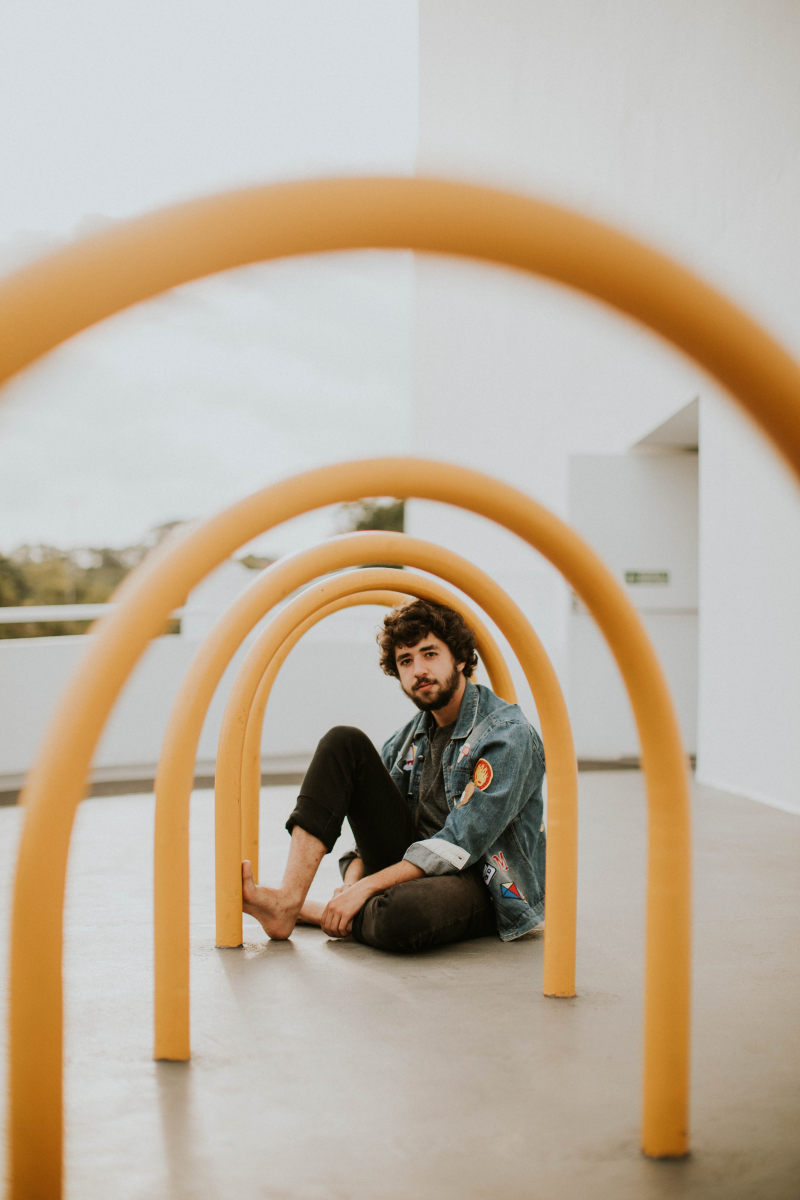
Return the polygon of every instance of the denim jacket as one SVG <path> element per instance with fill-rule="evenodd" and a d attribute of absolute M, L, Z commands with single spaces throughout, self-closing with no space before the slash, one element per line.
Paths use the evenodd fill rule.
<path fill-rule="evenodd" d="M 413 843 L 403 856 L 428 875 L 451 873 L 483 862 L 483 876 L 493 899 L 499 935 L 503 941 L 515 939 L 530 931 L 544 919 L 545 835 L 542 823 L 544 755 L 541 739 L 518 707 L 501 700 L 487 688 L 467 681 L 457 720 L 441 762 L 449 812 L 443 828 L 432 837 Z M 423 712 L 386 742 L 380 754 L 393 779 L 414 809 L 418 798 L 424 757 L 428 750 L 427 714 Z"/>

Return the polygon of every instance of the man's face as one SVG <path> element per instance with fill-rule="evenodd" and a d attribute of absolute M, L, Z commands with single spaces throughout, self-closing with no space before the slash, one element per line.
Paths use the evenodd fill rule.
<path fill-rule="evenodd" d="M 448 646 L 434 634 L 428 634 L 413 646 L 397 646 L 395 653 L 395 660 L 401 685 L 406 694 L 420 710 L 437 711 L 447 706 L 462 685 L 464 663 L 456 663 Z"/>

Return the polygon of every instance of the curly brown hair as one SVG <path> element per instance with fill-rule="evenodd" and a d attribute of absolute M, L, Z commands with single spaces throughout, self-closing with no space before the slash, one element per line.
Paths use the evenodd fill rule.
<path fill-rule="evenodd" d="M 474 634 L 460 613 L 447 606 L 420 599 L 415 599 L 390 611 L 384 619 L 383 628 L 379 633 L 377 639 L 380 650 L 380 666 L 387 675 L 399 677 L 395 657 L 397 646 L 413 646 L 429 634 L 433 634 L 447 645 L 457 663 L 464 663 L 463 675 L 469 679 L 477 665 L 476 640 Z"/>

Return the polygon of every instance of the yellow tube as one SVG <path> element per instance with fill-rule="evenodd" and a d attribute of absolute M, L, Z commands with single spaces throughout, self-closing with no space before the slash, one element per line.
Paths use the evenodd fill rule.
<path fill-rule="evenodd" d="M 188 807 L 198 741 L 207 708 L 227 664 L 249 630 L 274 603 L 312 578 L 356 563 L 397 558 L 446 578 L 476 598 L 513 645 L 533 686 L 548 755 L 549 828 L 554 831 L 547 848 L 549 935 L 545 943 L 546 991 L 553 995 L 574 995 L 577 832 L 577 773 L 569 720 L 558 681 L 544 649 L 523 614 L 488 575 L 454 553 L 407 536 L 385 532 L 343 536 L 287 558 L 269 568 L 243 593 L 216 625 L 191 664 L 176 697 L 166 731 L 156 782 L 155 932 L 156 936 L 156 1057 L 178 1058 L 188 1054 L 188 891 L 182 878 L 173 869 L 176 839 L 187 837 Z M 234 812 L 218 808 L 216 821 L 217 945 L 241 945 L 240 844 L 240 795 L 234 773 L 217 792 L 228 798 Z M 173 919 L 183 896 L 183 920 Z M 333 591 L 335 580 L 320 586 Z"/>
<path fill-rule="evenodd" d="M 546 899 L 548 935 L 544 943 L 543 992 L 548 997 L 567 998 L 575 995 L 577 894 L 577 767 L 566 705 L 552 665 L 539 639 L 520 610 L 477 568 L 468 565 L 469 581 L 462 585 L 466 591 L 481 576 L 483 603 L 501 630 L 511 611 L 517 634 L 509 640 L 524 670 L 538 710 L 549 713 L 546 725 L 549 784 L 547 866 L 548 878 Z M 258 847 L 257 803 L 260 785 L 260 746 L 264 711 L 281 663 L 301 635 L 297 630 L 281 647 L 266 670 L 249 711 L 242 752 L 241 792 L 242 802 L 242 857 L 249 857 Z M 441 595 L 432 581 L 404 569 L 400 578 L 412 594 L 448 603 L 447 594 Z M 495 693 L 509 700 L 514 699 L 510 678 L 505 685 L 495 669 L 488 671 Z M 235 915 L 228 915 L 231 939 L 241 932 L 241 924 L 235 925 Z M 464 613 L 477 633 L 482 647 L 481 627 L 474 614 Z M 229 787 L 235 786 L 235 768 L 229 772 Z M 491 663 L 481 648 L 484 665 Z M 231 713 L 232 729 L 238 729 Z M 310 622 L 302 623 L 303 633 Z"/>
<path fill-rule="evenodd" d="M 286 611 L 292 610 L 295 622 L 273 649 L 273 637 L 266 641 L 266 632 L 261 633 L 241 667 L 225 709 L 218 748 L 216 782 L 226 774 L 229 788 L 239 787 L 241 799 L 241 858 L 251 861 L 254 879 L 258 879 L 259 845 L 259 803 L 261 772 L 261 740 L 264 715 L 272 687 L 283 663 L 306 632 L 328 616 L 352 605 L 396 606 L 410 595 L 437 601 L 461 612 L 475 633 L 479 656 L 487 672 L 492 690 L 510 703 L 515 702 L 516 696 L 509 672 L 494 640 L 478 617 L 455 595 L 428 577 L 394 568 L 378 568 L 368 572 L 352 571 L 338 581 L 344 589 L 334 601 L 326 583 L 305 591 L 288 605 Z M 253 694 L 246 697 L 241 712 L 235 712 L 233 694 L 241 676 L 250 669 L 251 661 L 259 663 L 260 678 Z M 237 757 L 228 767 L 226 760 L 231 753 Z"/>
<path fill-rule="evenodd" d="M 255 698 L 249 712 L 243 714 L 246 724 L 242 741 L 238 776 L 241 801 L 241 858 L 250 861 L 254 880 L 259 880 L 260 832 L 261 747 L 263 718 L 273 685 L 285 660 L 304 635 L 319 622 L 352 604 L 393 607 L 401 602 L 404 597 L 398 592 L 377 589 L 325 604 L 297 624 L 265 665 Z M 217 754 L 218 764 L 225 752 L 221 731 Z M 264 704 L 260 711 L 260 720 L 256 721 L 253 716 L 264 692 Z"/>
<path fill-rule="evenodd" d="M 472 257 L 540 273 L 597 297 L 646 323 L 706 368 L 738 401 L 800 474 L 800 367 L 748 316 L 694 276 L 626 235 L 539 201 L 479 187 L 418 179 L 348 179 L 281 185 L 212 197 L 122 225 L 23 269 L 0 284 L 0 382 L 70 336 L 121 309 L 193 278 L 271 257 L 364 247 L 407 248 Z M 11 1177 L 14 1196 L 27 1197 L 40 1187 L 57 1196 L 61 1183 L 61 918 L 68 840 L 96 741 L 120 689 L 144 648 L 194 584 L 242 543 L 253 511 L 248 501 L 209 523 L 172 564 L 150 565 L 125 592 L 126 603 L 106 621 L 51 725 L 26 789 L 28 808 L 20 846 L 13 918 L 10 1019 Z M 673 1055 L 674 1046 L 688 1047 L 688 819 L 685 781 L 676 793 L 654 779 L 667 763 L 665 779 L 674 781 L 682 753 L 666 692 L 660 684 L 649 701 L 644 694 L 652 657 L 649 648 L 640 666 L 619 624 L 633 621 L 574 561 L 544 538 L 523 494 L 509 513 L 507 525 L 546 553 L 586 601 L 612 646 L 632 699 L 641 737 L 651 819 L 646 987 L 643 1149 L 651 1156 L 683 1155 L 687 1148 L 688 1051 Z M 391 493 L 447 500 L 424 479 L 400 468 L 385 479 L 353 470 L 322 504 Z M 484 476 L 476 493 L 447 501 L 494 518 Z M 280 522 L 285 492 L 268 501 L 250 537 Z M 675 893 L 683 896 L 671 922 L 668 903 Z M 316 507 L 297 494 L 296 513 Z M 662 738 L 657 721 L 665 710 L 670 715 Z M 131 601 L 141 596 L 146 602 L 137 615 Z M 47 909 L 48 919 L 31 917 L 35 908 Z M 44 877 L 49 907 L 37 890 Z M 670 845 L 664 857 L 655 850 L 665 839 Z"/>
<path fill-rule="evenodd" d="M 419 561 L 409 557 L 412 540 L 401 534 L 361 533 L 338 538 L 286 558 L 266 570 L 225 613 L 194 658 L 178 690 L 164 736 L 155 787 L 156 797 L 154 881 L 155 925 L 155 1058 L 181 1060 L 190 1056 L 189 1003 L 188 812 L 197 746 L 210 700 L 234 652 L 251 628 L 274 604 L 314 577 L 364 561 L 391 560 L 393 555 L 440 575 L 442 558 L 452 553 L 420 542 L 415 550 Z M 541 680 L 536 687 L 554 695 L 549 727 L 542 706 L 539 710 L 550 756 L 549 805 L 573 811 L 573 819 L 562 822 L 565 832 L 577 824 L 577 778 L 572 741 L 566 709 L 550 662 L 516 605 L 512 610 L 538 656 L 531 675 Z M 228 837 L 228 821 L 219 815 L 216 854 L 218 944 L 241 944 L 241 918 L 239 874 L 239 840 Z M 479 577 L 491 599 L 482 606 L 489 612 L 503 603 L 503 594 L 492 581 L 462 559 L 458 577 L 468 569 L 470 591 L 482 602 L 474 588 Z M 552 946 L 565 945 L 564 959 L 572 967 L 561 970 L 568 988 L 569 970 L 574 984 L 574 914 L 561 935 L 555 919 Z M 559 876 L 574 880 L 574 867 L 559 869 L 559 861 L 547 853 L 556 891 Z M 562 837 L 565 858 L 576 859 L 577 834 Z M 237 830 L 241 824 L 239 810 L 231 818 Z M 229 932 L 238 921 L 238 935 Z M 559 771 L 559 758 L 567 764 Z"/>
<path fill-rule="evenodd" d="M 800 474 L 800 368 L 781 346 L 729 300 L 670 259 L 609 226 L 536 199 L 491 188 L 433 179 L 370 177 L 314 180 L 254 187 L 195 200 L 115 226 L 21 269 L 0 284 L 0 383 L 67 338 L 119 310 L 185 282 L 245 264 L 299 254 L 366 248 L 398 248 L 462 256 L 518 268 L 559 281 L 605 302 L 646 324 L 694 359 L 727 388 Z"/>
<path fill-rule="evenodd" d="M 535 695 L 548 757 L 548 829 L 553 831 L 548 844 L 548 933 L 545 943 L 545 991 L 552 995 L 574 995 L 577 873 L 577 770 L 567 710 L 552 665 L 524 615 L 489 576 L 452 552 L 399 533 L 351 533 L 289 557 L 267 569 L 225 613 L 198 652 L 182 682 L 166 729 L 156 782 L 155 953 L 155 1057 L 174 1059 L 189 1054 L 189 951 L 187 883 L 171 868 L 176 856 L 184 860 L 183 840 L 187 838 L 188 810 L 197 745 L 208 705 L 233 653 L 254 624 L 277 601 L 314 577 L 364 561 L 399 559 L 440 575 L 471 594 L 502 630 L 520 658 Z M 234 811 L 216 810 L 217 944 L 241 945 L 240 840 L 240 797 L 234 772 L 219 792 L 229 799 Z M 336 581 L 328 579 L 322 587 L 332 593 Z M 175 921 L 175 912 L 182 907 L 182 920 Z"/>
<path fill-rule="evenodd" d="M 69 838 L 97 740 L 116 697 L 146 645 L 196 583 L 237 548 L 282 521 L 315 508 L 378 494 L 439 500 L 497 520 L 541 551 L 559 568 L 593 614 L 616 657 L 628 689 L 640 733 L 651 820 L 645 1022 L 645 1152 L 656 1155 L 685 1154 L 687 1139 L 689 992 L 689 817 L 687 772 L 677 724 L 663 677 L 638 615 L 608 570 L 576 533 L 526 495 L 504 483 L 455 465 L 416 459 L 381 459 L 335 465 L 295 477 L 243 500 L 184 537 L 169 556 L 129 577 L 118 609 L 100 622 L 78 673 L 52 721 L 25 792 L 26 814 L 18 852 L 12 931 L 10 1007 L 10 1066 L 12 1176 L 18 1196 L 46 1173 L 52 1195 L 60 1188 L 62 1119 L 61 1082 L 61 967 L 63 894 Z M 161 846 L 178 845 L 185 814 L 175 814 Z M 177 892 L 188 887 L 188 860 L 170 862 L 179 875 Z"/>

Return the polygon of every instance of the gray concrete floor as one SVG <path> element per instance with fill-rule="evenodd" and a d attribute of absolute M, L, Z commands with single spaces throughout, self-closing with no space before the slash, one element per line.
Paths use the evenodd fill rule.
<path fill-rule="evenodd" d="M 151 1062 L 152 799 L 141 795 L 87 800 L 79 811 L 70 863 L 66 917 L 66 1195 L 74 1199 L 276 1197 L 280 1198 L 537 1197 L 667 1200 L 672 1197 L 788 1200 L 800 1197 L 800 1116 L 797 1002 L 800 991 L 800 818 L 703 787 L 695 787 L 695 909 L 692 1155 L 681 1162 L 649 1162 L 638 1152 L 642 1026 L 642 965 L 646 819 L 641 775 L 631 771 L 581 775 L 581 855 L 577 999 L 558 1002 L 541 997 L 542 939 L 507 944 L 489 938 L 414 958 L 395 958 L 301 928 L 289 943 L 266 943 L 257 924 L 245 917 L 245 948 L 218 952 L 213 946 L 212 796 L 195 793 L 192 824 L 192 1062 L 178 1065 Z M 294 793 L 286 787 L 264 789 L 262 879 L 278 877 L 286 840 L 280 824 Z M 21 812 L 0 810 L 0 865 L 5 913 Z M 319 898 L 336 885 L 335 865 L 325 861 Z"/>

